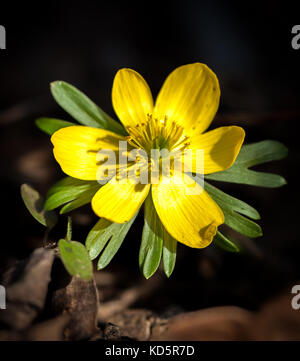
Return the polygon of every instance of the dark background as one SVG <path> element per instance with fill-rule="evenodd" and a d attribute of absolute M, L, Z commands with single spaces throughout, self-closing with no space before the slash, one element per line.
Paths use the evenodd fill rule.
<path fill-rule="evenodd" d="M 180 310 L 192 310 L 210 306 L 231 304 L 257 310 L 264 301 L 270 299 L 283 289 L 289 290 L 300 278 L 298 223 L 299 219 L 298 175 L 299 153 L 298 125 L 300 117 L 300 52 L 291 48 L 291 29 L 299 20 L 296 15 L 297 11 L 293 3 L 260 2 L 200 1 L 180 0 L 134 3 L 99 1 L 72 2 L 53 1 L 34 3 L 8 2 L 0 11 L 0 23 L 7 28 L 7 50 L 0 50 L 0 110 L 1 186 L 0 195 L 1 233 L 0 274 L 15 261 L 25 257 L 41 244 L 44 230 L 27 212 L 20 198 L 19 185 L 27 181 L 44 194 L 51 185 L 63 175 L 53 158 L 49 138 L 34 127 L 34 119 L 40 116 L 51 116 L 69 120 L 69 116 L 61 110 L 51 97 L 48 84 L 54 80 L 64 80 L 78 87 L 106 111 L 113 115 L 110 94 L 114 75 L 119 68 L 130 67 L 141 73 L 148 82 L 155 96 L 168 73 L 178 66 L 196 61 L 208 64 L 219 77 L 222 92 L 220 109 L 212 127 L 234 124 L 241 126 L 246 130 L 246 143 L 275 138 L 287 145 L 290 151 L 287 159 L 259 168 L 279 173 L 286 177 L 288 185 L 279 189 L 261 189 L 253 187 L 220 184 L 220 188 L 248 202 L 260 211 L 264 237 L 252 241 L 240 238 L 242 252 L 238 254 L 227 254 L 211 246 L 204 250 L 193 250 L 179 244 L 177 265 L 170 281 L 160 274 L 164 281 L 157 294 L 145 300 L 141 306 L 167 313 L 171 307 Z M 106 271 L 123 274 L 125 284 L 133 284 L 141 278 L 138 266 L 138 254 L 142 221 L 141 217 L 129 234 L 119 252 Z M 96 219 L 89 207 L 73 213 L 75 239 L 82 242 Z M 66 218 L 49 238 L 56 240 L 64 234 Z"/>

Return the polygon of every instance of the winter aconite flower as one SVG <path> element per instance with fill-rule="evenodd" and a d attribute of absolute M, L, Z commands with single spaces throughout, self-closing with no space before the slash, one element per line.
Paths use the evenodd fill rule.
<path fill-rule="evenodd" d="M 155 162 L 151 151 L 165 149 L 178 158 L 178 153 L 190 150 L 192 155 L 197 150 L 203 151 L 203 165 L 201 173 L 205 175 L 222 171 L 232 166 L 241 148 L 245 134 L 242 128 L 235 126 L 222 127 L 206 132 L 212 121 L 219 106 L 220 90 L 217 76 L 204 64 L 196 63 L 179 67 L 170 74 L 163 85 L 154 104 L 151 92 L 144 78 L 132 69 L 121 69 L 115 76 L 112 92 L 112 101 L 115 112 L 129 135 L 124 137 L 107 130 L 83 126 L 72 126 L 60 129 L 54 133 L 51 139 L 54 146 L 54 156 L 64 172 L 69 176 L 83 180 L 98 180 L 100 163 L 98 153 L 102 150 L 113 152 L 119 160 L 120 144 L 126 143 L 128 150 L 142 150 L 146 160 L 144 171 L 148 174 Z M 221 209 L 202 187 L 191 175 L 200 171 L 192 157 L 189 171 L 183 179 L 182 172 L 175 167 L 172 168 L 167 183 L 165 174 L 161 172 L 156 183 L 150 181 L 142 183 L 121 182 L 120 174 L 124 169 L 123 165 L 117 164 L 116 173 L 97 191 L 92 200 L 92 208 L 97 215 L 116 223 L 125 223 L 135 215 L 149 194 L 151 194 L 155 209 L 167 232 L 178 241 L 190 247 L 201 248 L 208 246 L 216 233 L 218 226 L 224 223 L 224 216 Z M 133 169 L 135 162 L 130 162 L 125 170 Z M 189 192 L 191 186 L 198 192 Z"/>

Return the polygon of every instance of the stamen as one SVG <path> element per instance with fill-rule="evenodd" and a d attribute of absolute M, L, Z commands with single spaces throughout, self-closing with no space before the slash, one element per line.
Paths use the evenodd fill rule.
<path fill-rule="evenodd" d="M 154 118 L 152 114 L 147 114 L 147 122 L 143 122 L 138 124 L 134 127 L 127 127 L 127 131 L 131 135 L 125 139 L 133 146 L 139 148 L 143 148 L 146 152 L 150 153 L 152 148 L 161 149 L 166 148 L 170 150 L 181 150 L 187 147 L 190 143 L 186 141 L 190 138 L 183 135 L 183 128 L 173 120 L 170 120 L 166 114 L 163 118 Z"/>

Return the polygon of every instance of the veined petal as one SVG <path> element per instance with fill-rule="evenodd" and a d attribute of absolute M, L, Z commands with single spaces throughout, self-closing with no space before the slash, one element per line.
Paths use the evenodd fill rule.
<path fill-rule="evenodd" d="M 124 141 L 126 139 L 112 132 L 102 129 L 83 126 L 69 126 L 71 127 L 61 128 L 52 135 L 51 140 L 54 146 L 53 152 L 55 158 L 60 165 L 64 173 L 72 177 L 84 180 L 97 180 L 97 170 L 99 166 L 97 159 L 97 152 L 102 149 L 105 150 L 111 150 L 117 152 L 119 148 L 119 141 Z"/>
<path fill-rule="evenodd" d="M 113 222 L 120 223 L 124 223 L 130 220 L 136 213 L 141 206 L 148 194 L 150 188 L 150 184 L 134 184 L 128 180 L 126 183 L 121 183 L 116 180 L 116 178 L 114 178 L 96 192 L 92 200 L 92 207 L 95 213 L 99 216 L 107 219 Z"/>
<path fill-rule="evenodd" d="M 152 185 L 152 196 L 155 207 L 161 221 L 168 232 L 178 241 L 192 248 L 203 248 L 209 245 L 217 231 L 217 227 L 224 222 L 224 216 L 222 211 L 203 188 L 191 178 L 185 175 L 190 182 L 183 181 L 181 174 L 175 173 L 169 180 L 169 184 L 161 183 L 157 185 Z"/>
<path fill-rule="evenodd" d="M 212 121 L 217 111 L 219 105 L 220 91 L 219 83 L 215 74 L 205 64 L 197 63 L 182 66 L 177 68 L 168 76 L 161 89 L 155 104 L 154 116 L 162 120 L 166 114 L 170 119 L 175 121 L 184 128 L 187 135 L 198 134 L 206 130 Z"/>
<path fill-rule="evenodd" d="M 144 79 L 140 74 L 133 70 L 125 68 L 118 71 L 114 79 L 112 91 L 112 101 L 114 109 L 118 117 L 125 127 L 125 128 L 134 127 L 138 124 L 147 121 L 147 114 L 152 114 L 153 110 L 153 98 L 149 87 Z"/>
<path fill-rule="evenodd" d="M 225 127 L 221 127 L 208 132 L 191 137 L 189 147 L 192 151 L 191 152 L 187 151 L 187 155 L 185 155 L 184 162 L 188 162 L 191 167 L 190 171 L 202 174 L 208 174 L 226 170 L 227 169 L 232 166 L 235 160 L 238 155 L 244 140 L 245 132 L 241 127 L 235 126 L 227 126 Z"/>

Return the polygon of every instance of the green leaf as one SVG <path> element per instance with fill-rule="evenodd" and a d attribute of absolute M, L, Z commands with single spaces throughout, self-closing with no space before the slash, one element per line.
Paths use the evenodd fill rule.
<path fill-rule="evenodd" d="M 205 182 L 204 188 L 209 194 L 216 202 L 222 209 L 225 217 L 225 223 L 230 227 L 236 231 L 246 236 L 253 238 L 257 237 L 262 236 L 262 231 L 260 226 L 256 223 L 235 212 L 238 212 L 248 216 L 254 219 L 260 219 L 259 213 L 252 207 L 246 203 L 235 198 L 223 192 L 217 188 Z"/>
<path fill-rule="evenodd" d="M 276 174 L 259 172 L 248 169 L 250 167 L 267 162 L 284 158 L 287 154 L 287 149 L 282 143 L 275 141 L 268 140 L 243 146 L 233 166 L 223 172 L 219 172 L 204 176 L 207 179 L 234 183 L 245 184 L 263 187 L 272 188 L 279 187 L 287 183 L 283 177 Z"/>
<path fill-rule="evenodd" d="M 113 234 L 109 242 L 100 256 L 97 267 L 99 271 L 100 270 L 104 268 L 108 265 L 119 249 L 132 224 L 137 216 L 138 212 L 137 213 L 130 221 L 120 225 L 117 232 Z"/>
<path fill-rule="evenodd" d="M 77 276 L 85 280 L 90 280 L 93 276 L 93 269 L 91 260 L 85 247 L 81 243 L 74 241 L 68 241 L 64 239 L 61 239 L 58 244 L 59 249 L 62 261 L 65 267 L 69 273 L 73 276 Z"/>
<path fill-rule="evenodd" d="M 43 207 L 44 205 L 44 200 L 42 196 L 37 191 L 27 184 L 23 184 L 21 187 L 21 195 L 25 205 L 28 210 L 35 219 L 40 223 L 51 230 L 57 222 L 57 217 L 55 212 L 51 211 L 45 211 Z"/>
<path fill-rule="evenodd" d="M 283 177 L 276 174 L 259 172 L 233 165 L 232 167 L 222 172 L 215 173 L 205 176 L 206 179 L 235 183 L 244 184 L 263 187 L 270 188 L 275 188 L 280 187 L 286 184 L 286 180 Z"/>
<path fill-rule="evenodd" d="M 248 168 L 257 165 L 276 160 L 282 159 L 286 157 L 288 153 L 288 148 L 281 143 L 277 141 L 271 140 L 261 141 L 256 143 L 248 144 L 243 146 L 237 158 L 235 163 L 239 165 L 243 165 Z"/>
<path fill-rule="evenodd" d="M 122 229 L 123 224 L 114 223 L 108 220 L 101 218 L 95 225 L 91 230 L 88 235 L 86 241 L 86 247 L 89 252 L 90 257 L 93 261 L 101 252 L 104 248 L 107 243 L 113 236 L 118 237 Z"/>
<path fill-rule="evenodd" d="M 109 260 L 108 264 L 121 245 L 129 230 L 137 215 L 137 213 L 130 221 L 123 224 L 115 223 L 112 222 L 103 218 L 100 219 L 91 230 L 88 235 L 86 241 L 86 247 L 92 260 L 96 258 L 102 251 L 108 242 L 112 243 L 112 244 L 107 252 L 105 248 L 106 253 L 101 261 L 101 265 L 106 263 L 108 259 Z M 105 266 L 101 267 L 104 268 Z"/>
<path fill-rule="evenodd" d="M 175 267 L 176 257 L 177 240 L 174 239 L 167 231 L 163 226 L 163 263 L 164 271 L 167 277 L 170 277 Z"/>
<path fill-rule="evenodd" d="M 74 210 L 87 204 L 91 203 L 92 199 L 99 188 L 94 187 L 97 189 L 91 189 L 84 192 L 79 195 L 78 198 L 66 204 L 61 208 L 60 213 L 60 214 L 64 214 Z"/>
<path fill-rule="evenodd" d="M 235 244 L 221 233 L 218 230 L 213 240 L 214 243 L 219 247 L 226 251 L 231 252 L 239 252 L 239 249 L 237 245 Z"/>
<path fill-rule="evenodd" d="M 54 98 L 61 107 L 80 123 L 84 125 L 93 127 L 106 129 L 114 132 L 119 134 L 126 135 L 126 132 L 122 125 L 116 121 L 107 114 L 102 110 L 92 101 L 83 93 L 73 86 L 65 82 L 61 81 L 56 81 L 51 83 L 51 91 Z"/>
<path fill-rule="evenodd" d="M 77 179 L 70 177 L 65 177 L 52 186 L 48 192 L 46 201 L 44 207 L 47 210 L 51 210 L 56 208 L 64 204 L 81 198 L 86 200 L 89 196 L 93 196 L 96 192 L 101 186 L 98 182 L 94 181 L 85 181 Z M 67 209 L 71 209 L 70 205 Z"/>
<path fill-rule="evenodd" d="M 263 235 L 261 227 L 258 224 L 239 214 L 234 212 L 227 209 L 223 209 L 223 211 L 225 219 L 225 224 L 226 224 L 233 229 L 238 232 L 248 237 L 253 238 L 259 237 Z"/>
<path fill-rule="evenodd" d="M 208 183 L 206 181 L 204 184 L 205 191 L 206 190 L 209 194 L 223 210 L 225 209 L 238 212 L 244 215 L 256 220 L 260 219 L 260 215 L 259 214 L 253 207 L 242 201 L 229 195 Z"/>
<path fill-rule="evenodd" d="M 51 135 L 58 130 L 62 128 L 77 125 L 74 123 L 70 122 L 59 119 L 53 118 L 41 117 L 43 118 L 38 118 L 35 122 L 36 126 L 41 130 L 46 133 L 46 134 Z"/>
<path fill-rule="evenodd" d="M 145 217 L 139 256 L 139 265 L 145 278 L 147 279 L 151 277 L 155 272 L 159 266 L 161 258 L 162 253 L 163 241 L 163 227 L 154 207 L 153 201 L 152 201 L 151 192 L 146 199 L 145 204 Z"/>

